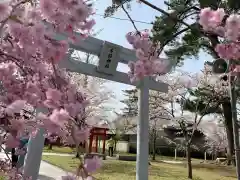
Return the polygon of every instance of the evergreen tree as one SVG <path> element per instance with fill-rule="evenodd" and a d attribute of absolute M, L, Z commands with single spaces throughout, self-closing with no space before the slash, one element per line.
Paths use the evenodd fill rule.
<path fill-rule="evenodd" d="M 138 115 L 138 98 L 137 94 L 138 90 L 135 88 L 136 89 L 127 90 L 123 90 L 123 92 L 126 97 L 127 98 L 121 101 L 121 102 L 125 104 L 127 106 L 122 109 L 123 113 L 123 116 L 130 117 L 134 117 Z"/>

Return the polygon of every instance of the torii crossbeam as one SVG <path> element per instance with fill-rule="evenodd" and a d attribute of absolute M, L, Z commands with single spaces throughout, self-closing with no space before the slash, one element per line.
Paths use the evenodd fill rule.
<path fill-rule="evenodd" d="M 130 61 L 136 61 L 137 59 L 134 51 L 109 42 L 105 41 L 92 37 L 89 37 L 84 40 L 79 42 L 76 44 L 70 44 L 70 48 L 88 53 L 99 56 L 99 61 L 98 66 L 93 65 L 82 62 L 75 58 L 72 58 L 70 54 L 67 58 L 60 63 L 60 66 L 66 69 L 71 72 L 75 72 L 105 79 L 135 86 L 139 89 L 139 120 L 137 124 L 137 153 L 136 176 L 136 180 L 148 180 L 148 176 L 149 136 L 148 128 L 149 126 L 149 90 L 154 90 L 167 93 L 168 89 L 168 85 L 162 82 L 157 82 L 153 80 L 149 77 L 146 77 L 142 80 L 137 83 L 130 82 L 128 75 L 124 73 L 116 71 L 118 63 L 122 63 L 126 64 Z M 27 155 L 25 161 L 24 174 L 32 177 L 32 180 L 37 180 L 38 175 L 39 171 L 42 153 L 44 142 L 43 131 L 40 131 L 38 135 L 34 138 L 30 138 L 28 150 Z M 59 34 L 54 38 L 57 40 L 66 40 L 67 36 L 63 34 Z M 172 66 L 172 65 L 170 64 L 168 68 L 169 72 Z M 80 34 L 76 32 L 76 37 L 80 36 Z"/>

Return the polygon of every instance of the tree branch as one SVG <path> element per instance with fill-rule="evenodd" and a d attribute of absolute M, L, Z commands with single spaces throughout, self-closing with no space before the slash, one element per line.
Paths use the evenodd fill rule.
<path fill-rule="evenodd" d="M 162 44 L 161 45 L 160 53 L 166 45 L 170 42 L 176 38 L 178 38 L 176 37 L 183 33 L 187 31 L 188 29 L 189 31 L 189 27 L 187 27 L 175 33 L 172 37 L 168 39 Z"/>
<path fill-rule="evenodd" d="M 171 14 L 170 14 L 162 9 L 161 9 L 145 0 L 139 0 L 139 1 L 152 8 L 158 11 L 164 15 L 165 15 L 167 16 L 173 20 L 174 20 L 190 28 L 191 29 L 190 25 L 185 22 L 184 21 L 180 19 L 175 16 L 174 16 Z"/>
<path fill-rule="evenodd" d="M 126 9 L 125 8 L 123 4 L 122 6 L 121 6 L 123 10 L 126 14 L 129 19 L 134 27 L 137 33 L 137 34 L 141 34 L 140 33 L 135 24 L 133 20 Z"/>

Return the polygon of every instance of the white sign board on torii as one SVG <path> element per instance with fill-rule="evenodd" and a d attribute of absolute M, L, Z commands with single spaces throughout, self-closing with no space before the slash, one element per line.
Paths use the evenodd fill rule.
<path fill-rule="evenodd" d="M 75 44 L 70 44 L 70 48 L 88 53 L 99 56 L 99 62 L 98 66 L 93 65 L 82 62 L 76 59 L 71 57 L 71 53 L 67 59 L 60 62 L 60 67 L 64 68 L 69 71 L 105 79 L 113 81 L 136 86 L 139 90 L 139 120 L 137 124 L 137 155 L 136 176 L 136 180 L 148 180 L 148 158 L 149 154 L 148 144 L 149 108 L 149 89 L 167 93 L 168 89 L 168 85 L 162 82 L 157 82 L 150 78 L 151 77 L 146 77 L 142 80 L 138 82 L 132 83 L 126 73 L 116 71 L 118 63 L 122 63 L 126 64 L 130 61 L 136 61 L 137 59 L 134 51 L 109 42 L 100 40 L 96 38 L 92 37 L 88 37 L 88 38 Z M 37 180 L 40 164 L 42 153 L 43 146 L 44 142 L 43 132 L 39 132 L 36 138 L 30 138 L 29 143 L 28 149 L 27 156 L 25 160 L 24 175 L 32 176 L 33 180 Z M 55 38 L 57 40 L 66 40 L 67 36 L 58 34 Z M 170 63 L 167 73 L 172 68 Z M 80 34 L 76 33 L 76 36 L 80 36 Z M 26 165 L 30 164 L 30 166 Z"/>

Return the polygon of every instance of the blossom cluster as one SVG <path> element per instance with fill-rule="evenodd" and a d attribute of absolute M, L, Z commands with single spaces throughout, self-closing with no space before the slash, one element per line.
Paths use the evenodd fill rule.
<path fill-rule="evenodd" d="M 240 45 L 239 43 L 240 31 L 240 16 L 239 14 L 235 14 L 227 15 L 224 10 L 224 9 L 220 8 L 216 10 L 212 10 L 212 9 L 208 7 L 201 10 L 201 12 L 199 15 L 199 23 L 202 27 L 205 32 L 210 33 L 214 33 L 221 37 L 225 39 L 224 43 L 220 44 L 218 44 L 215 48 L 215 49 L 218 54 L 220 58 L 231 60 L 238 60 L 240 57 L 239 49 Z"/>
<path fill-rule="evenodd" d="M 158 47 L 160 46 L 154 45 L 154 44 L 150 39 L 149 32 L 147 31 L 143 31 L 135 34 L 131 33 L 127 33 L 126 37 L 128 41 L 133 47 L 136 51 L 136 55 L 137 59 L 136 62 L 130 62 L 129 65 L 130 70 L 129 74 L 131 81 L 136 81 L 141 79 L 146 76 L 151 76 L 157 74 L 162 74 L 166 73 L 166 69 L 168 65 L 168 61 L 164 60 L 166 59 L 159 58 Z"/>

